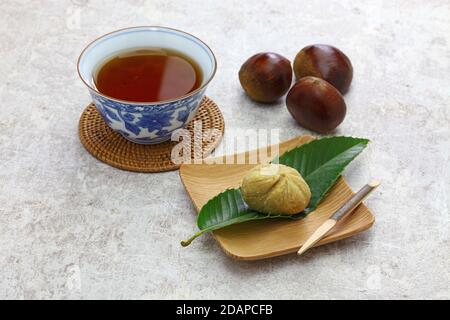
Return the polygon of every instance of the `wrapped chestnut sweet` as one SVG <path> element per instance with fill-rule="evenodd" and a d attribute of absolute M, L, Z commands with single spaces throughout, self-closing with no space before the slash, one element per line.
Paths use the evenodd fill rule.
<path fill-rule="evenodd" d="M 258 166 L 249 171 L 244 177 L 241 186 L 241 190 L 243 198 L 250 208 L 260 212 L 271 214 L 293 215 L 302 211 L 308 206 L 311 196 L 310 188 L 298 171 L 288 166 L 280 164 L 267 164 Z"/>

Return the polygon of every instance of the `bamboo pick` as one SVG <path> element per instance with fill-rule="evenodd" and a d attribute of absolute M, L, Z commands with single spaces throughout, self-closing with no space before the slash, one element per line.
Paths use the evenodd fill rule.
<path fill-rule="evenodd" d="M 318 228 L 316 230 L 307 240 L 298 251 L 297 254 L 300 255 L 310 248 L 325 236 L 329 231 L 333 229 L 336 224 L 338 220 L 346 216 L 352 212 L 374 189 L 379 186 L 379 182 L 374 180 L 364 186 L 345 203 L 328 219 Z"/>

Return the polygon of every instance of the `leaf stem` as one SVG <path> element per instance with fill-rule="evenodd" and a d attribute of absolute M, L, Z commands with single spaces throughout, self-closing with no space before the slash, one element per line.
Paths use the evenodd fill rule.
<path fill-rule="evenodd" d="M 185 247 L 191 244 L 191 242 L 195 239 L 200 236 L 207 231 L 209 230 L 204 229 L 206 230 L 201 230 L 188 239 L 186 240 L 181 241 L 181 245 L 184 247 Z"/>

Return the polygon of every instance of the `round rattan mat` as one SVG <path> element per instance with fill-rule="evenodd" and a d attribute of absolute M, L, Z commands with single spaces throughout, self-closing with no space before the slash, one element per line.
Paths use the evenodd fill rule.
<path fill-rule="evenodd" d="M 126 170 L 138 172 L 160 172 L 178 169 L 179 165 L 172 162 L 171 157 L 172 148 L 180 142 L 174 141 L 167 141 L 159 144 L 147 145 L 137 144 L 129 141 L 108 127 L 92 103 L 86 107 L 81 116 L 79 123 L 79 135 L 81 142 L 88 151 L 95 157 L 101 161 L 114 167 Z M 213 151 L 220 141 L 224 131 L 224 121 L 222 113 L 216 103 L 207 97 L 204 97 L 195 118 L 190 122 L 186 129 L 191 133 L 191 137 L 194 137 L 194 124 L 197 129 L 195 134 L 198 138 L 201 127 L 202 139 L 192 139 L 191 147 L 192 150 L 190 159 L 194 158 L 194 148 L 197 155 L 200 151 L 204 157 Z M 195 149 L 195 141 L 201 141 L 201 150 L 198 143 Z M 210 134 L 215 131 L 221 134 Z M 201 121 L 200 126 L 198 121 Z"/>

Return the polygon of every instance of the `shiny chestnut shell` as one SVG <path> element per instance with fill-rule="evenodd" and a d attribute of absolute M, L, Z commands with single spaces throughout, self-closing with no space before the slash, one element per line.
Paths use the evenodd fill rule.
<path fill-rule="evenodd" d="M 241 67 L 239 73 L 239 79 L 243 88 L 250 98 L 258 102 L 268 103 L 276 101 L 288 91 L 292 82 L 292 68 L 289 60 L 279 54 L 270 52 L 256 54 L 249 58 Z"/>
<path fill-rule="evenodd" d="M 289 92 L 286 99 L 286 104 L 289 111 L 295 120 L 302 126 L 308 129 L 322 133 L 326 133 L 333 130 L 344 120 L 346 112 L 346 104 L 340 92 L 333 86 L 327 82 L 319 78 L 313 77 L 304 77 L 297 81 Z"/>
<path fill-rule="evenodd" d="M 344 95 L 348 90 L 352 81 L 353 75 L 353 67 L 348 57 L 341 50 L 329 45 L 316 44 L 305 47 L 296 55 L 293 66 L 295 75 L 297 79 L 307 76 L 314 76 L 326 80 L 335 87 Z"/>

